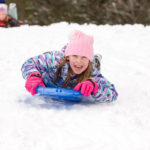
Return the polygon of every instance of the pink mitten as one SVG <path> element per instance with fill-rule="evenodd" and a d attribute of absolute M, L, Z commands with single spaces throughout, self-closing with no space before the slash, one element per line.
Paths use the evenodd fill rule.
<path fill-rule="evenodd" d="M 36 90 L 37 86 L 41 86 L 45 87 L 45 86 L 42 80 L 42 75 L 38 72 L 34 72 L 32 73 L 28 76 L 28 77 L 26 81 L 25 87 L 32 95 L 36 94 Z"/>
<path fill-rule="evenodd" d="M 87 80 L 83 82 L 79 83 L 75 86 L 74 90 L 79 91 L 81 88 L 81 94 L 82 94 L 87 97 L 90 96 L 91 92 L 92 94 L 96 94 L 98 90 L 98 86 L 97 83 L 90 79 L 88 80 Z"/>

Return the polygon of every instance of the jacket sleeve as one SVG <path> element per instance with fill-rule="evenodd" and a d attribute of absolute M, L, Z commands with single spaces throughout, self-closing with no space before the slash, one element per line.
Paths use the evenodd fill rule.
<path fill-rule="evenodd" d="M 38 72 L 42 74 L 49 73 L 50 71 L 54 72 L 58 65 L 59 60 L 60 60 L 62 56 L 63 58 L 63 52 L 55 51 L 50 51 L 52 52 L 48 52 L 41 55 L 37 56 L 31 58 L 26 61 L 25 62 L 22 66 L 21 69 L 23 78 L 26 79 L 28 75 L 34 72 Z"/>
<path fill-rule="evenodd" d="M 116 100 L 118 96 L 118 94 L 116 90 L 114 85 L 111 83 L 104 77 L 102 75 L 96 68 L 92 75 L 92 79 L 97 83 L 99 87 L 98 91 L 95 95 L 91 95 L 92 99 L 96 102 L 111 102 Z"/>

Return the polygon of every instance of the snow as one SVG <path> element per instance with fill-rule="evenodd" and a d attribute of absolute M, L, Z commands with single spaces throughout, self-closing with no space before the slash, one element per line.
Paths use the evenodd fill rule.
<path fill-rule="evenodd" d="M 99 149 L 108 150 L 150 150 L 150 92 L 149 84 L 150 86 L 150 60 L 150 48 L 149 44 L 150 38 L 150 26 L 136 25 L 117 25 L 113 26 L 107 25 L 89 25 L 67 24 L 65 21 L 47 26 L 31 26 L 25 25 L 20 27 L 4 29 L 5 28 L 0 28 L 0 149 L 3 150 L 101 150 Z M 78 29 L 90 34 L 94 35 L 95 42 L 94 45 L 95 53 L 99 53 L 102 54 L 102 74 L 111 82 L 115 85 L 119 95 L 117 101 L 111 103 L 87 104 L 70 104 L 51 102 L 47 103 L 41 98 L 35 96 L 31 96 L 25 89 L 24 86 L 25 82 L 21 74 L 21 67 L 25 60 L 29 58 L 50 50 L 60 50 L 68 41 L 68 35 L 73 29 Z"/>

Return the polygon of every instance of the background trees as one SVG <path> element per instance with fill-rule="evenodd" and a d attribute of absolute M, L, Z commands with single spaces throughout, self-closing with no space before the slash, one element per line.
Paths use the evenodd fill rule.
<path fill-rule="evenodd" d="M 18 12 L 19 19 L 25 20 L 26 23 L 31 24 L 47 25 L 53 23 L 62 21 L 66 21 L 70 23 L 75 22 L 81 24 L 85 23 L 104 24 L 131 24 L 138 23 L 146 25 L 150 24 L 150 1 L 148 0 L 8 0 L 6 1 L 9 5 L 9 3 L 14 2 L 17 4 Z"/>

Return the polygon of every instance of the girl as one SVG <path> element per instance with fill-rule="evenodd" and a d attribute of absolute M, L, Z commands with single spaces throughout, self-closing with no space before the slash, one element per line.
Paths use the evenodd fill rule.
<path fill-rule="evenodd" d="M 24 78 L 26 79 L 25 88 L 33 95 L 37 93 L 35 91 L 37 86 L 50 87 L 60 87 L 64 88 L 73 89 L 77 91 L 81 90 L 81 94 L 86 97 L 91 96 L 90 98 L 94 99 L 95 101 L 102 102 L 110 102 L 116 100 L 118 95 L 113 84 L 112 84 L 104 78 L 100 72 L 95 66 L 93 56 L 93 37 L 86 34 L 78 30 L 74 32 L 68 45 L 64 47 L 61 51 L 54 51 L 48 52 L 38 56 L 31 58 L 24 63 L 21 70 Z"/>
<path fill-rule="evenodd" d="M 18 21 L 15 19 L 8 15 L 7 6 L 6 4 L 0 4 L 0 27 L 5 27 L 6 28 L 20 26 L 20 24 L 24 24 L 23 23 L 22 21 Z"/>

